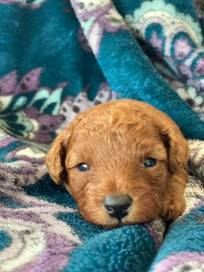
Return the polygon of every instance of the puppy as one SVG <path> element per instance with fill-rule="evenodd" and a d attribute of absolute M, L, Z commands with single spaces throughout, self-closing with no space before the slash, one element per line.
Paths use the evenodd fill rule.
<path fill-rule="evenodd" d="M 187 177 L 188 145 L 177 125 L 163 113 L 148 104 L 132 100 L 118 100 L 96 106 L 80 114 L 55 140 L 46 157 L 46 164 L 51 177 L 58 184 L 63 183 L 67 189 L 77 201 L 81 215 L 90 222 L 107 227 L 114 227 L 121 224 L 130 224 L 147 222 L 161 216 L 169 220 L 175 220 L 185 209 L 184 191 Z"/>

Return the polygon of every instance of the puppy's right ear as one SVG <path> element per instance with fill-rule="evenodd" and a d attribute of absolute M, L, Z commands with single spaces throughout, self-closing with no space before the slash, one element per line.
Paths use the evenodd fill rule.
<path fill-rule="evenodd" d="M 67 174 L 65 166 L 66 152 L 67 146 L 70 136 L 70 135 L 69 131 L 65 130 L 56 137 L 51 147 L 46 156 L 45 161 L 48 171 L 51 177 L 56 184 L 60 184 L 66 182 L 67 180 Z"/>

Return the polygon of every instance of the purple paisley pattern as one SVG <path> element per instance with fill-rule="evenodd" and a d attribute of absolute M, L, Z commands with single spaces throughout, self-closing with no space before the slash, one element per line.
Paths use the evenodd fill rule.
<path fill-rule="evenodd" d="M 0 95 L 12 95 L 24 93 L 34 91 L 39 88 L 39 78 L 41 74 L 42 70 L 41 68 L 37 68 L 33 70 L 32 70 L 29 72 L 18 82 L 18 78 L 17 73 L 16 71 L 13 71 L 8 74 L 4 76 L 0 79 Z"/>
<path fill-rule="evenodd" d="M 164 0 L 157 2 L 154 0 L 141 4 L 140 8 L 135 10 L 133 14 L 127 14 L 125 17 L 127 24 L 131 27 L 135 34 L 146 41 L 151 46 L 155 53 L 155 59 L 153 59 L 153 64 L 158 55 L 158 66 L 161 66 L 161 59 L 168 67 L 169 73 L 173 72 L 179 82 L 186 86 L 184 88 L 188 93 L 187 89 L 192 87 L 196 89 L 196 93 L 200 96 L 204 98 L 204 52 L 202 44 L 202 39 L 201 30 L 199 24 L 196 22 L 188 15 L 181 13 L 170 4 L 166 5 Z M 204 108 L 203 104 L 193 108 L 200 114 L 203 119 Z M 198 1 L 199 10 L 202 14 L 203 5 L 200 2 L 202 1 Z"/>
<path fill-rule="evenodd" d="M 39 201 L 40 206 L 38 208 L 38 203 L 37 199 L 34 199 L 33 204 L 35 203 L 35 209 L 39 212 L 29 211 L 29 206 L 27 208 L 19 208 L 18 211 L 2 208 L 0 216 L 1 221 L 0 225 L 1 229 L 9 230 L 9 232 L 12 236 L 14 240 L 12 246 L 7 250 L 7 254 L 9 254 L 13 262 L 12 269 L 20 272 L 29 271 L 34 271 L 37 267 L 38 271 L 59 271 L 68 263 L 68 256 L 78 242 L 77 237 L 75 237 L 70 233 L 70 229 L 61 223 L 56 226 L 57 220 L 54 215 L 54 214 L 65 210 L 66 209 L 56 205 L 52 206 L 44 201 Z M 11 266 L 4 252 L 0 256 L 1 261 L 0 268 L 1 271 Z M 20 200 L 24 196 L 17 193 L 16 199 Z M 29 204 L 24 197 L 24 205 Z M 60 230 L 62 227 L 64 231 L 64 235 Z M 16 244 L 20 245 L 20 247 L 14 245 Z"/>

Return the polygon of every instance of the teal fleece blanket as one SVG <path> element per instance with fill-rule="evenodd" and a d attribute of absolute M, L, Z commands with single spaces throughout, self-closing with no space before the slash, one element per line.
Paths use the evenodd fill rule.
<path fill-rule="evenodd" d="M 204 51 L 203 46 L 204 24 L 203 1 L 157 0 L 146 1 L 137 0 L 0 0 L 0 233 L 0 271 L 35 272 L 53 272 L 63 271 L 78 272 L 95 271 L 99 272 L 154 271 L 159 272 L 204 271 L 204 192 L 203 188 L 204 172 L 203 168 L 204 156 L 204 73 Z M 168 114 L 179 126 L 190 143 L 189 181 L 186 191 L 187 209 L 184 215 L 168 227 L 159 219 L 149 224 L 140 224 L 108 230 L 93 225 L 83 220 L 72 197 L 62 188 L 55 185 L 48 175 L 44 163 L 44 156 L 54 138 L 71 122 L 78 113 L 98 104 L 120 98 L 131 98 L 147 102 Z"/>

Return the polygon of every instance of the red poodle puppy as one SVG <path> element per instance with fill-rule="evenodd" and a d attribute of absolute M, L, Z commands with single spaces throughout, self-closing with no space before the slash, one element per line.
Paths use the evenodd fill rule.
<path fill-rule="evenodd" d="M 112 227 L 122 224 L 130 224 L 147 222 L 161 216 L 169 220 L 173 220 L 183 213 L 185 206 L 184 191 L 187 178 L 188 144 L 177 125 L 163 113 L 148 104 L 132 100 L 119 100 L 99 105 L 79 115 L 55 140 L 46 158 L 47 168 L 54 181 L 58 184 L 63 183 L 78 203 L 80 212 L 85 219 L 93 223 L 108 227 Z"/>

